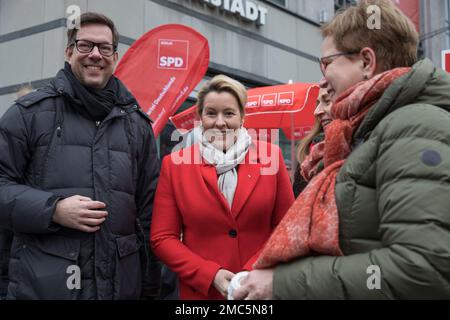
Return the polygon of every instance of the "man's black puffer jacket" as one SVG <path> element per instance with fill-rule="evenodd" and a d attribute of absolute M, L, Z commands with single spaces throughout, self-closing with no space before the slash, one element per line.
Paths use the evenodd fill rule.
<path fill-rule="evenodd" d="M 149 119 L 141 110 L 133 97 L 120 82 L 118 103 L 101 123 L 97 123 L 80 113 L 71 101 L 73 93 L 65 76 L 61 70 L 49 86 L 20 98 L 4 115 L 0 121 L 0 226 L 15 232 L 10 254 L 8 299 L 137 299 L 143 296 L 156 296 L 159 284 L 159 265 L 149 250 L 148 241 L 153 199 L 159 172 L 159 164 L 155 140 Z M 81 195 L 106 203 L 108 215 L 100 230 L 94 233 L 87 233 L 53 224 L 52 217 L 58 199 L 69 197 L 75 195 Z M 81 289 L 70 289 L 74 273 L 73 265 L 79 266 L 81 273 Z"/>

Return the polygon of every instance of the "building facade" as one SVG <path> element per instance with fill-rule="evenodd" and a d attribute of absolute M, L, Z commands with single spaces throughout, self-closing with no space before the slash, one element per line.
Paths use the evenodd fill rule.
<path fill-rule="evenodd" d="M 321 77 L 317 61 L 321 45 L 320 24 L 329 20 L 337 9 L 355 3 L 353 0 L 129 0 L 0 0 L 0 116 L 12 104 L 19 89 L 28 84 L 35 88 L 42 86 L 63 66 L 64 60 L 63 54 L 66 43 L 66 20 L 70 15 L 68 8 L 73 5 L 79 6 L 81 12 L 90 11 L 101 12 L 113 19 L 120 33 L 119 59 L 134 41 L 149 30 L 161 25 L 170 23 L 183 24 L 194 28 L 208 39 L 210 47 L 210 63 L 204 81 L 221 72 L 242 81 L 247 87 L 264 86 L 292 82 L 318 82 Z M 423 35 L 422 53 L 439 65 L 441 49 L 450 48 L 450 33 L 445 31 L 435 35 L 433 32 L 449 25 L 450 0 L 420 0 L 420 28 Z M 173 129 L 169 123 L 160 138 L 162 154 L 169 152 L 172 145 L 167 142 Z M 291 158 L 289 143 L 280 132 L 280 142 L 286 158 Z M 182 106 L 181 110 L 195 103 L 196 89 Z"/>
<path fill-rule="evenodd" d="M 0 0 L 0 116 L 12 104 L 20 87 L 30 83 L 34 88 L 42 86 L 63 66 L 64 60 L 63 54 L 66 43 L 66 19 L 71 14 L 67 11 L 70 5 L 77 5 L 82 11 L 100 11 L 114 20 L 120 33 L 119 59 L 134 41 L 146 32 L 158 26 L 170 23 L 183 24 L 194 28 L 208 39 L 210 48 L 210 64 L 205 80 L 210 78 L 216 74 L 223 73 L 242 81 L 247 87 L 253 87 L 285 83 L 291 80 L 295 82 L 318 82 L 321 76 L 317 62 L 321 46 L 320 24 L 334 15 L 334 0 L 328 0 L 176 0 L 65 0 Z M 195 89 L 182 108 L 195 104 Z M 162 134 L 161 140 L 165 141 L 172 128 L 168 127 Z M 289 158 L 289 148 L 283 148 Z"/>
<path fill-rule="evenodd" d="M 420 0 L 421 34 L 421 52 L 422 56 L 431 59 L 437 66 L 441 66 L 441 51 L 450 49 L 450 0 Z"/>

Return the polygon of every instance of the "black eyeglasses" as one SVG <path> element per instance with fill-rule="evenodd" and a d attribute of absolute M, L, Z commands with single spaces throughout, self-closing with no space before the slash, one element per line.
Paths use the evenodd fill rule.
<path fill-rule="evenodd" d="M 350 52 L 346 52 L 338 53 L 323 57 L 319 59 L 320 68 L 323 75 L 325 75 L 325 71 L 328 65 L 332 63 L 337 57 L 350 55 L 357 54 L 361 51 L 352 51 Z"/>
<path fill-rule="evenodd" d="M 79 39 L 80 40 L 75 40 L 74 43 L 77 49 L 80 53 L 90 53 L 96 45 L 101 55 L 108 57 L 112 56 L 116 50 L 116 46 L 112 44 L 106 43 L 96 43 L 91 41 Z"/>

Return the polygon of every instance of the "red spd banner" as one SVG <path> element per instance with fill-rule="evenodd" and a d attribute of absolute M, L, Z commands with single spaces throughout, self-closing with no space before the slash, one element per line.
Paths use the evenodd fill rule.
<path fill-rule="evenodd" d="M 309 83 L 296 83 L 292 84 L 253 88 L 248 90 L 248 99 L 246 107 L 246 116 L 244 125 L 249 128 L 286 128 L 307 126 L 311 126 L 314 122 L 314 111 L 318 94 L 319 88 L 317 84 Z"/>
<path fill-rule="evenodd" d="M 169 118 L 170 120 L 173 124 L 178 130 L 184 130 L 188 131 L 194 128 L 196 124 L 195 122 L 200 120 L 200 119 L 197 112 L 197 106 L 195 105 Z"/>
<path fill-rule="evenodd" d="M 249 89 L 246 110 L 246 114 L 244 126 L 248 128 L 265 129 L 282 128 L 288 139 L 292 139 L 296 140 L 300 139 L 310 131 L 314 123 L 314 111 L 318 94 L 319 88 L 317 84 L 309 83 L 295 83 L 297 84 L 280 85 Z M 195 121 L 199 121 L 196 105 L 170 118 L 176 129 L 181 129 L 190 130 L 195 126 Z"/>
<path fill-rule="evenodd" d="M 193 29 L 184 25 L 168 24 L 153 29 L 146 33 L 135 42 L 131 46 L 124 55 L 116 68 L 115 75 L 121 80 L 137 99 L 141 107 L 150 117 L 154 121 L 153 126 L 154 133 L 157 137 L 170 117 L 180 106 L 203 77 L 207 70 L 209 62 L 209 47 L 207 39 Z"/>

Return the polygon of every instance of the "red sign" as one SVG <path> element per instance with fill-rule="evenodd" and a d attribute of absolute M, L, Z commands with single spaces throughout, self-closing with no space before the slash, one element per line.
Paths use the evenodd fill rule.
<path fill-rule="evenodd" d="M 177 129 L 181 129 L 190 130 L 195 127 L 196 123 L 194 122 L 199 121 L 200 121 L 197 111 L 197 107 L 193 106 L 175 115 L 170 117 L 170 121 L 172 122 Z"/>
<path fill-rule="evenodd" d="M 248 89 L 248 96 L 244 126 L 248 128 L 269 129 L 282 128 L 288 138 L 298 140 L 308 133 L 314 123 L 314 111 L 319 89 L 318 85 L 311 83 L 298 83 L 292 84 Z M 185 129 L 189 130 L 193 128 L 195 120 L 199 120 L 197 114 L 197 108 L 194 106 L 178 114 L 169 118 L 177 129 Z M 294 132 L 290 132 L 294 129 Z"/>
<path fill-rule="evenodd" d="M 292 106 L 294 102 L 294 92 L 289 92 L 285 93 L 279 93 L 278 98 L 278 105 L 283 106 Z"/>
<path fill-rule="evenodd" d="M 318 94 L 319 88 L 317 84 L 309 83 L 297 83 L 292 84 L 253 88 L 248 90 L 249 97 L 253 97 L 247 102 L 246 111 L 246 115 L 244 125 L 248 128 L 285 128 L 312 127 L 314 120 L 314 111 Z M 257 100 L 261 102 L 256 104 Z"/>
<path fill-rule="evenodd" d="M 276 107 L 277 103 L 277 94 L 265 94 L 267 95 L 262 95 L 262 99 L 261 106 L 264 107 Z"/>
<path fill-rule="evenodd" d="M 442 69 L 450 73 L 450 50 L 443 50 L 442 53 Z"/>
<path fill-rule="evenodd" d="M 178 40 L 160 39 L 158 45 L 158 68 L 161 69 L 186 70 L 188 68 L 189 48 L 189 41 L 185 40 Z"/>
<path fill-rule="evenodd" d="M 116 69 L 115 74 L 126 86 L 136 98 L 141 107 L 150 117 L 154 121 L 153 128 L 156 137 L 161 132 L 170 117 L 180 106 L 203 77 L 206 72 L 209 62 L 209 47 L 207 39 L 190 27 L 173 24 L 168 24 L 153 29 L 146 33 L 132 44 L 120 61 Z"/>
<path fill-rule="evenodd" d="M 247 111 L 249 108 L 258 107 L 260 105 L 260 101 L 261 97 L 259 96 L 248 96 L 247 101 L 247 106 L 246 104 Z"/>

